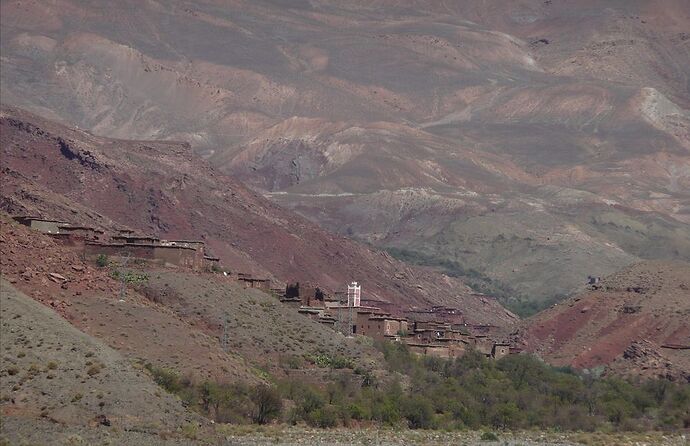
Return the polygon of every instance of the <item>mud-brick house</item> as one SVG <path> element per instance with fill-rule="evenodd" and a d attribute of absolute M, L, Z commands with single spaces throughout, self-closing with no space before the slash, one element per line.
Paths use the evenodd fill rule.
<path fill-rule="evenodd" d="M 254 288 L 262 290 L 270 293 L 271 287 L 271 283 L 270 279 L 256 278 L 249 274 L 243 273 L 239 273 L 237 281 L 246 288 Z"/>
<path fill-rule="evenodd" d="M 484 355 L 488 358 L 492 357 L 493 352 L 494 342 L 485 335 L 477 335 L 469 338 L 469 342 L 474 348 L 478 352 Z"/>
<path fill-rule="evenodd" d="M 493 346 L 491 356 L 495 359 L 500 359 L 510 354 L 510 344 L 506 343 L 495 343 Z"/>
<path fill-rule="evenodd" d="M 324 292 L 318 287 L 309 283 L 293 282 L 295 283 L 287 283 L 284 295 L 284 300 L 288 302 L 293 302 L 299 300 L 302 306 L 324 308 L 326 307 L 324 303 L 326 296 Z"/>
<path fill-rule="evenodd" d="M 152 236 L 137 235 L 129 233 L 127 234 L 120 234 L 111 236 L 111 241 L 115 244 L 138 245 L 155 245 L 159 244 L 160 240 L 159 238 Z"/>
<path fill-rule="evenodd" d="M 76 225 L 67 224 L 59 226 L 60 232 L 67 235 L 72 239 L 77 240 L 94 240 L 96 241 L 103 240 L 105 236 L 105 231 L 97 229 L 92 227 Z"/>
<path fill-rule="evenodd" d="M 189 251 L 172 250 L 160 249 L 160 255 L 165 256 L 173 256 L 177 253 L 177 261 L 183 261 L 182 266 L 188 266 L 195 270 L 201 270 L 206 266 L 205 255 L 205 244 L 203 241 L 195 240 L 160 240 L 159 244 L 160 248 L 178 248 L 190 250 L 194 253 L 192 257 Z M 174 261 L 168 261 L 168 263 L 179 264 Z M 183 251 L 185 255 L 180 255 Z"/>
<path fill-rule="evenodd" d="M 439 338 L 443 337 L 443 333 L 439 331 L 430 329 L 415 329 L 411 336 L 415 343 L 422 344 L 430 344 L 437 341 Z"/>
<path fill-rule="evenodd" d="M 323 308 L 308 307 L 302 306 L 298 311 L 299 313 L 308 317 L 318 322 L 331 327 L 332 328 L 335 326 L 336 320 L 330 313 L 326 312 Z"/>
<path fill-rule="evenodd" d="M 46 219 L 38 217 L 28 216 L 16 216 L 14 220 L 37 231 L 47 234 L 66 243 L 70 243 L 74 244 L 88 240 L 104 240 L 104 231 L 92 227 L 72 224 L 58 220 Z"/>
<path fill-rule="evenodd" d="M 48 234 L 60 234 L 60 225 L 68 225 L 68 223 L 63 221 L 42 218 L 35 216 L 16 216 L 12 218 L 19 223 L 37 231 Z"/>
<path fill-rule="evenodd" d="M 207 270 L 212 270 L 216 268 L 220 268 L 220 259 L 219 257 L 208 254 L 204 254 L 203 259 L 204 269 Z"/>
<path fill-rule="evenodd" d="M 358 317 L 358 322 L 359 334 L 365 335 L 377 339 L 396 339 L 408 331 L 408 320 L 401 318 L 397 318 L 389 315 L 373 314 L 365 320 Z"/>
<path fill-rule="evenodd" d="M 84 249 L 87 255 L 129 256 L 137 258 L 161 262 L 167 264 L 191 268 L 198 271 L 204 267 L 204 261 L 203 242 L 197 242 L 170 240 L 161 240 L 155 237 L 128 234 L 113 236 L 110 242 L 86 241 Z"/>
<path fill-rule="evenodd" d="M 431 356 L 448 359 L 458 358 L 463 356 L 466 350 L 463 344 L 441 343 L 427 344 L 411 342 L 407 342 L 407 345 L 411 352 L 420 355 Z"/>

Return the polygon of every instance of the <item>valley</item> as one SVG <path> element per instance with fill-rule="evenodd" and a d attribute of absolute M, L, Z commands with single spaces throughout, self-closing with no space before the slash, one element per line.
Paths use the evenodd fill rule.
<path fill-rule="evenodd" d="M 690 421 L 690 9 L 685 0 L 454 0 L 240 0 L 158 1 L 0 0 L 0 444 L 104 444 L 143 445 L 298 444 L 685 445 Z"/>

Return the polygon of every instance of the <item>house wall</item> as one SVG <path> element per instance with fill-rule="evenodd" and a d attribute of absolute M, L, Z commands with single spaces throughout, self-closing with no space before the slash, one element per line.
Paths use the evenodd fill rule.
<path fill-rule="evenodd" d="M 203 257 L 199 257 L 199 253 L 195 250 L 187 248 L 173 247 L 168 247 L 153 245 L 119 244 L 90 244 L 86 243 L 84 247 L 85 254 L 90 255 L 124 256 L 129 255 L 133 257 L 151 260 L 157 260 L 174 265 L 188 267 L 199 271 L 203 266 Z"/>
<path fill-rule="evenodd" d="M 509 353 L 509 346 L 498 346 L 498 345 L 494 347 L 494 357 L 495 359 L 499 359 L 508 355 Z"/>
<path fill-rule="evenodd" d="M 175 265 L 188 267 L 197 270 L 201 270 L 203 267 L 203 254 L 194 249 L 172 246 L 154 246 L 154 258 Z"/>
<path fill-rule="evenodd" d="M 450 358 L 450 352 L 448 346 L 427 346 L 425 353 L 426 355 L 431 356 L 442 358 Z"/>
<path fill-rule="evenodd" d="M 154 247 L 146 245 L 105 244 L 85 244 L 84 249 L 86 255 L 101 255 L 101 254 L 109 256 L 124 256 L 129 255 L 134 257 L 153 260 L 154 258 Z"/>
<path fill-rule="evenodd" d="M 33 220 L 35 221 L 31 221 L 30 226 L 31 228 L 41 232 L 55 234 L 61 232 L 59 227 L 60 223 L 51 221 L 39 221 Z"/>

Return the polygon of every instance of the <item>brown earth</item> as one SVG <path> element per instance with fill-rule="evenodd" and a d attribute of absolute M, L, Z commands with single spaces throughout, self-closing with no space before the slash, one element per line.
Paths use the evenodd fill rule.
<path fill-rule="evenodd" d="M 525 321 L 520 337 L 525 348 L 543 357 L 550 363 L 590 369 L 606 367 L 610 373 L 669 378 L 682 381 L 690 378 L 690 264 L 679 262 L 650 261 L 635 264 L 602 280 L 588 290 L 554 306 Z"/>

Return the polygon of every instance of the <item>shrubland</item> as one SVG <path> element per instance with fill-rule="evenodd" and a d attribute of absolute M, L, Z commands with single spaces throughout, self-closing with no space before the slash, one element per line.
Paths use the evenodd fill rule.
<path fill-rule="evenodd" d="M 686 429 L 690 427 L 690 385 L 672 382 L 662 379 L 634 382 L 615 377 L 602 377 L 568 368 L 554 368 L 529 355 L 511 355 L 497 361 L 489 360 L 476 351 L 470 351 L 461 358 L 450 360 L 418 356 L 410 352 L 405 345 L 383 342 L 376 345 L 382 351 L 389 374 L 383 379 L 377 379 L 367 371 L 359 369 L 337 374 L 330 382 L 318 385 L 297 378 L 277 379 L 270 383 L 251 386 L 241 383 L 195 382 L 170 370 L 147 366 L 158 384 L 178 396 L 189 406 L 219 422 L 245 424 L 278 422 L 323 428 L 358 425 L 373 425 L 417 429 L 491 429 L 510 430 L 535 429 L 563 431 L 637 431 Z"/>

